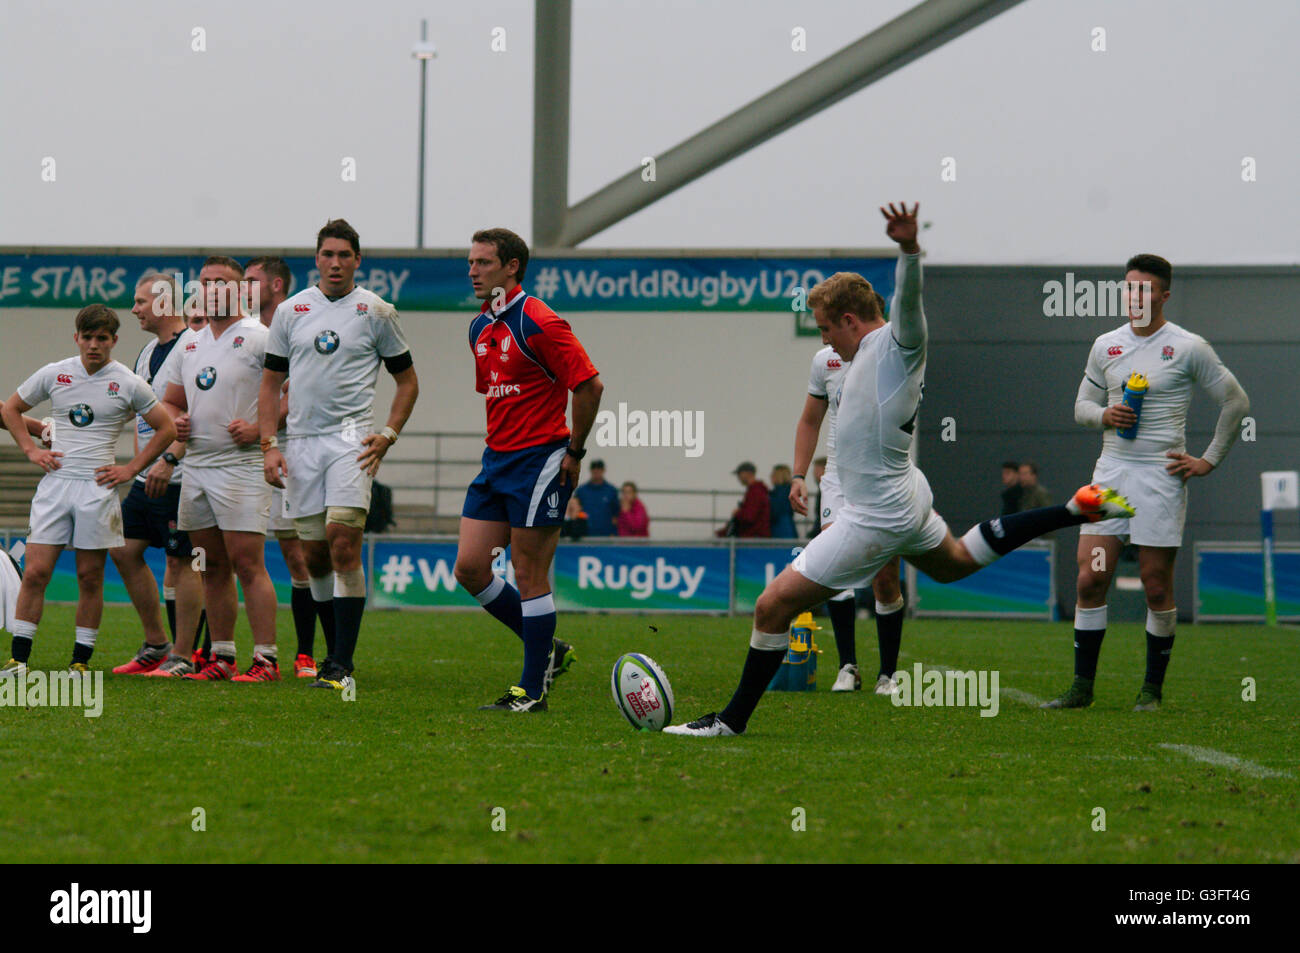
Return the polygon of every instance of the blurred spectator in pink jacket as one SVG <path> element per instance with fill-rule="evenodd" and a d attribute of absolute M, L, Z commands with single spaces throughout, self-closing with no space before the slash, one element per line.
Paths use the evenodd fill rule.
<path fill-rule="evenodd" d="M 626 481 L 620 487 L 620 512 L 616 518 L 617 535 L 621 537 L 648 537 L 648 527 L 649 523 L 647 511 L 637 495 L 637 487 L 634 482 Z"/>

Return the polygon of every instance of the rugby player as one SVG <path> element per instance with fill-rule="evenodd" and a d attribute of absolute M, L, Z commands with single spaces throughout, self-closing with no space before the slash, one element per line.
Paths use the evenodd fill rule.
<path fill-rule="evenodd" d="M 789 646 L 789 627 L 796 614 L 828 599 L 845 587 L 872 576 L 895 556 L 902 556 L 940 583 L 963 578 L 1047 531 L 1105 517 L 1132 515 L 1132 510 L 1113 489 L 1095 486 L 1081 488 L 1067 504 L 1033 510 L 976 525 L 958 541 L 935 510 L 928 481 L 911 459 L 910 450 L 923 384 L 928 330 L 921 300 L 921 268 L 916 206 L 911 210 L 891 206 L 880 209 L 887 222 L 887 235 L 901 246 L 890 322 L 884 321 L 871 285 L 861 275 L 839 272 L 815 287 L 808 297 L 819 326 L 826 323 L 831 344 L 840 358 L 852 360 L 829 403 L 836 413 L 836 461 L 845 503 L 833 524 L 816 536 L 764 591 L 757 601 L 749 649 L 739 685 L 728 706 L 691 722 L 666 728 L 666 733 L 703 737 L 740 735 L 780 664 Z"/>
<path fill-rule="evenodd" d="M 279 304 L 272 319 L 261 386 L 260 432 L 265 483 L 283 489 L 289 478 L 288 510 L 303 546 L 310 587 L 320 612 L 334 615 L 334 642 L 311 687 L 341 690 L 353 687 L 354 655 L 366 600 L 366 584 L 361 562 L 361 547 L 373 479 L 390 447 L 395 443 L 418 398 L 418 378 L 394 306 L 354 282 L 361 255 L 358 232 L 342 218 L 328 221 L 317 234 L 316 255 L 319 282 Z M 385 427 L 372 433 L 375 384 L 381 363 L 394 378 L 396 390 Z M 279 424 L 280 396 L 287 377 L 293 390 L 283 451 L 276 433 Z"/>
<path fill-rule="evenodd" d="M 294 670 L 297 677 L 314 679 L 318 673 L 313 651 L 317 615 L 326 635 L 327 652 L 333 648 L 333 578 L 328 573 L 317 583 L 317 591 L 312 590 L 302 545 L 288 511 L 286 490 L 273 486 L 268 531 L 275 535 L 291 579 L 291 608 L 297 642 Z M 255 296 L 251 303 L 254 314 L 269 329 L 276 309 L 287 299 L 292 280 L 291 272 L 283 259 L 272 255 L 251 259 L 245 266 L 245 281 Z M 279 421 L 276 436 L 282 445 L 287 436 L 288 388 L 286 383 L 280 398 Z"/>
<path fill-rule="evenodd" d="M 264 540 L 270 505 L 270 490 L 261 479 L 257 424 L 258 398 L 267 332 L 260 322 L 242 314 L 239 289 L 244 270 L 233 258 L 214 256 L 207 259 L 200 272 L 208 326 L 181 339 L 178 352 L 165 363 L 161 373 L 169 412 L 187 419 L 188 438 L 171 452 L 186 463 L 179 504 L 179 528 L 188 532 L 200 558 L 212 652 L 198 671 L 183 676 L 195 680 L 274 681 L 280 679 L 275 632 L 276 595 L 264 562 Z M 238 673 L 234 629 L 238 609 L 237 576 L 255 644 L 251 664 L 243 674 Z"/>
<path fill-rule="evenodd" d="M 115 487 L 131 481 L 162 453 L 175 436 L 175 426 L 147 383 L 111 356 L 120 324 L 116 313 L 101 303 L 80 309 L 74 323 L 79 356 L 45 365 L 22 384 L 0 409 L 0 418 L 28 459 L 45 472 L 33 498 L 22 582 L 9 630 L 12 636 L 11 658 L 0 670 L 0 676 L 12 677 L 25 671 L 44 606 L 44 594 L 59 556 L 67 545 L 74 547 L 79 590 L 71 671 L 88 673 L 103 610 L 103 573 L 108 551 L 124 544 L 121 509 Z M 117 439 L 138 413 L 156 432 L 127 465 L 114 463 Z M 43 449 L 34 442 L 22 414 L 47 399 L 53 404 L 52 449 Z"/>
<path fill-rule="evenodd" d="M 603 386 L 590 359 L 567 322 L 522 288 L 530 254 L 521 236 L 501 227 L 475 232 L 469 252 L 469 275 L 475 296 L 485 303 L 469 327 L 468 342 L 476 364 L 476 390 L 486 396 L 487 433 L 481 471 L 469 486 L 463 508 L 455 573 L 458 582 L 490 613 L 523 641 L 524 659 L 520 680 L 483 711 L 545 712 L 551 683 L 576 660 L 571 646 L 555 638 L 556 613 L 548 576 L 568 502 L 578 483 L 585 442 L 598 410 Z M 518 590 L 491 571 L 494 556 L 509 545 Z M 572 429 L 565 424 L 569 392 L 573 393 Z"/>
<path fill-rule="evenodd" d="M 807 515 L 808 497 L 805 476 L 815 450 L 823 418 L 829 418 L 825 471 L 817 481 L 821 498 L 820 524 L 822 532 L 833 524 L 844 502 L 835 465 L 836 414 L 830 407 L 830 395 L 839 391 L 848 362 L 841 358 L 830 345 L 830 324 L 824 313 L 817 322 L 824 346 L 813 357 L 805 405 L 796 429 L 794 459 L 795 474 L 789 495 L 792 507 L 801 515 Z M 893 677 L 900 648 L 905 605 L 900 588 L 900 559 L 896 556 L 880 568 L 870 583 L 875 598 L 876 622 L 880 664 L 874 692 L 879 695 L 895 695 L 899 689 Z M 826 602 L 841 665 L 831 691 L 841 692 L 861 689 L 861 678 L 857 666 L 855 633 L 857 588 L 866 588 L 867 580 L 861 581 L 839 593 Z M 883 315 L 883 299 L 876 295 L 876 304 Z"/>
<path fill-rule="evenodd" d="M 175 641 L 178 624 L 184 632 L 197 632 L 202 625 L 203 595 L 201 577 L 192 566 L 189 536 L 177 527 L 181 472 L 178 459 L 168 449 L 146 474 L 138 475 L 121 507 L 126 544 L 109 552 L 140 619 L 146 640 L 133 659 L 113 669 L 114 674 L 143 674 L 156 670 L 172 653 L 188 671 L 190 662 L 188 654 L 175 653 L 161 626 L 157 581 L 145 560 L 145 550 L 154 546 L 165 550 L 164 600 L 171 638 Z M 172 277 L 155 272 L 142 276 L 136 284 L 132 311 L 145 332 L 154 336 L 136 358 L 135 373 L 147 381 L 160 401 L 164 395 L 159 371 L 188 327 L 184 318 L 177 314 L 178 291 Z M 136 421 L 135 449 L 151 438 L 154 429 L 140 416 Z"/>
<path fill-rule="evenodd" d="M 1123 544 L 1130 542 L 1138 548 L 1139 573 L 1146 597 L 1146 673 L 1133 710 L 1158 710 L 1175 635 L 1174 565 L 1183 532 L 1187 502 L 1187 479 L 1206 476 L 1223 462 L 1249 409 L 1248 396 L 1205 339 L 1165 319 L 1164 307 L 1171 294 L 1172 265 L 1153 253 L 1131 257 L 1125 267 L 1127 323 L 1096 338 L 1089 353 L 1075 405 L 1076 423 L 1103 432 L 1102 452 L 1095 466 L 1094 481 L 1104 481 L 1120 489 L 1135 506 L 1138 515 L 1081 526 L 1077 552 L 1077 604 L 1074 627 L 1075 679 L 1067 691 L 1041 707 L 1055 709 L 1086 707 L 1091 704 L 1100 648 L 1108 624 L 1107 595 Z M 1186 453 L 1186 417 L 1194 383 L 1206 391 L 1220 406 L 1214 438 L 1199 458 Z M 1138 415 L 1122 401 L 1126 382 L 1134 372 L 1144 375 L 1149 383 Z M 1118 433 L 1136 423 L 1138 431 L 1128 439 Z"/>

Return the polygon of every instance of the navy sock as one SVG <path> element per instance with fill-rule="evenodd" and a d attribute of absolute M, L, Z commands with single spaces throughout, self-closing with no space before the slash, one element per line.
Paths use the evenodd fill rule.
<path fill-rule="evenodd" d="M 503 577 L 495 576 L 493 582 L 475 597 L 490 614 L 522 639 L 525 638 L 521 599 L 518 590 L 506 582 Z"/>
<path fill-rule="evenodd" d="M 211 634 L 207 624 L 206 609 L 202 610 L 196 634 L 196 640 L 199 633 L 202 633 L 202 649 L 204 653 L 208 658 L 212 658 L 212 645 Z"/>
<path fill-rule="evenodd" d="M 326 644 L 328 657 L 334 657 L 336 638 L 336 621 L 333 597 L 327 600 L 319 601 L 313 600 L 315 610 L 321 626 L 322 631 Z"/>
<path fill-rule="evenodd" d="M 94 650 L 94 646 L 85 644 L 80 642 L 74 642 L 73 652 L 71 660 L 73 664 L 81 663 L 84 664 L 89 663 Z"/>
<path fill-rule="evenodd" d="M 876 620 L 880 657 L 881 661 L 879 675 L 892 677 L 898 669 L 898 656 L 900 651 L 903 622 L 906 609 L 905 606 L 891 613 L 877 613 Z"/>
<path fill-rule="evenodd" d="M 855 632 L 856 598 L 840 600 L 829 600 L 826 605 L 831 621 L 841 668 L 847 664 L 857 665 Z"/>
<path fill-rule="evenodd" d="M 33 639 L 28 637 L 18 636 L 13 636 L 11 643 L 11 656 L 15 661 L 26 663 L 29 659 L 33 644 Z"/>
<path fill-rule="evenodd" d="M 521 624 L 524 647 L 524 665 L 519 684 L 531 699 L 542 698 L 546 672 L 553 644 L 557 620 L 552 593 L 546 594 L 521 602 L 522 620 Z"/>
<path fill-rule="evenodd" d="M 291 588 L 291 608 L 297 640 L 297 654 L 312 656 L 314 648 L 314 638 L 316 626 L 316 605 L 309 587 L 296 587 Z"/>
<path fill-rule="evenodd" d="M 1087 516 L 1072 514 L 1064 504 L 1028 510 L 979 523 L 980 533 L 991 549 L 1000 556 L 1008 553 L 1036 538 L 1054 530 L 1087 522 Z"/>
<path fill-rule="evenodd" d="M 1095 679 L 1100 650 L 1105 633 L 1105 629 L 1093 630 L 1082 630 L 1076 628 L 1074 632 L 1075 660 L 1075 677 L 1091 681 Z"/>
<path fill-rule="evenodd" d="M 759 701 L 779 669 L 786 654 L 787 649 L 763 650 L 751 646 L 748 651 L 741 677 L 740 683 L 727 706 L 719 715 L 722 721 L 735 732 L 742 733 Z"/>
<path fill-rule="evenodd" d="M 172 642 L 174 643 L 176 639 L 176 599 L 165 599 L 165 605 L 168 624 Z"/>
<path fill-rule="evenodd" d="M 335 644 L 330 654 L 333 660 L 350 672 L 354 669 L 353 655 L 359 636 L 359 631 L 366 601 L 365 597 L 347 597 L 335 595 L 333 599 L 335 622 Z"/>
<path fill-rule="evenodd" d="M 1145 682 L 1157 686 L 1162 685 L 1170 658 L 1175 636 L 1171 635 L 1162 637 L 1146 632 L 1147 648 L 1147 660 Z"/>

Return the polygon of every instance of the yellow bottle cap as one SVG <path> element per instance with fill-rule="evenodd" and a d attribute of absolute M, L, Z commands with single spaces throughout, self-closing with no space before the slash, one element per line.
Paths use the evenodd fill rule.
<path fill-rule="evenodd" d="M 1149 385 L 1148 379 L 1142 374 L 1138 372 L 1133 372 L 1130 377 L 1126 385 L 1127 388 L 1132 391 L 1145 391 Z"/>

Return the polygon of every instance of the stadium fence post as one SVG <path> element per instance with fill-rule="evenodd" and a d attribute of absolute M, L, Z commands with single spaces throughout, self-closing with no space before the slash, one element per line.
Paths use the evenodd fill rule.
<path fill-rule="evenodd" d="M 1266 625 L 1277 626 L 1277 613 L 1274 568 L 1274 527 L 1273 510 L 1300 508 L 1300 475 L 1295 471 L 1266 471 L 1261 474 L 1262 505 L 1260 514 L 1262 543 L 1263 573 Z"/>

